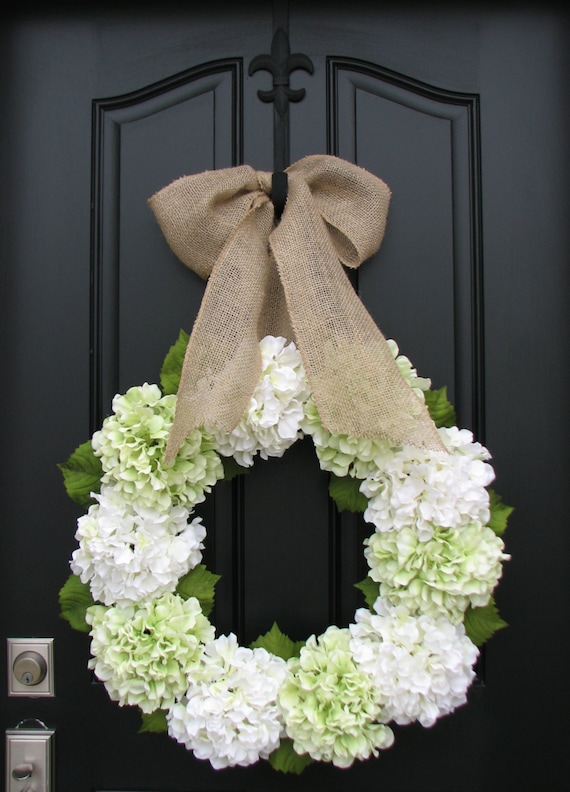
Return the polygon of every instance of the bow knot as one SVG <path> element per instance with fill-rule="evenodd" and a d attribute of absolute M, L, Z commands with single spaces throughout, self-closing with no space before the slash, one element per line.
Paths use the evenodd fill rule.
<path fill-rule="evenodd" d="M 264 171 L 256 171 L 256 177 L 261 191 L 265 196 L 270 197 L 272 189 L 272 174 Z"/>
<path fill-rule="evenodd" d="M 243 166 L 181 177 L 148 200 L 170 247 L 182 262 L 208 282 L 185 355 L 178 395 L 176 413 L 165 458 L 172 459 L 189 433 L 199 426 L 212 426 L 229 433 L 239 422 L 262 372 L 258 340 L 270 333 L 295 341 L 300 351 L 313 397 L 324 426 L 333 432 L 440 449 L 442 444 L 424 405 L 401 376 L 386 341 L 355 292 L 340 263 L 355 269 L 378 249 L 383 238 L 390 197 L 386 184 L 365 170 L 333 156 L 317 155 L 306 157 L 288 168 L 288 199 L 279 225 L 275 225 L 270 173 Z"/>

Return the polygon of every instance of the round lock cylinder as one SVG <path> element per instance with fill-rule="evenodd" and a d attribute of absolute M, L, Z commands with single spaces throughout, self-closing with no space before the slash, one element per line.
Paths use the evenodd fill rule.
<path fill-rule="evenodd" d="M 27 686 L 34 686 L 39 684 L 45 679 L 47 671 L 47 665 L 45 659 L 39 653 L 32 651 L 25 651 L 18 655 L 13 662 L 13 672 L 16 679 L 21 683 Z"/>

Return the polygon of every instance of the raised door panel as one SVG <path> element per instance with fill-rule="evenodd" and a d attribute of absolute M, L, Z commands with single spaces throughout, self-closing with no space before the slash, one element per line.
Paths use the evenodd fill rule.
<path fill-rule="evenodd" d="M 483 429 L 482 290 L 482 267 L 480 237 L 481 190 L 479 174 L 479 96 L 442 90 L 367 62 L 345 58 L 328 59 L 330 110 L 329 138 L 332 151 L 384 178 L 392 192 L 386 235 L 379 253 L 359 269 L 358 286 L 363 300 L 386 336 L 396 338 L 404 354 L 409 354 L 419 371 L 430 375 L 436 388 L 446 383 L 462 424 L 479 433 Z"/>
<path fill-rule="evenodd" d="M 180 328 L 190 331 L 203 294 L 204 282 L 180 264 L 166 244 L 147 202 L 154 193 L 175 179 L 191 173 L 236 165 L 241 160 L 243 72 L 241 58 L 204 64 L 126 95 L 95 100 L 93 104 L 94 129 L 93 142 L 93 220 L 91 313 L 92 317 L 92 422 L 96 427 L 107 412 L 113 395 L 158 374 L 165 352 Z"/>

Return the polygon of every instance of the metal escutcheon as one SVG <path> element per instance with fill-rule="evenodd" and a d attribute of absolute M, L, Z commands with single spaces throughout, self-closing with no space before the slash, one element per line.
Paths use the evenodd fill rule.
<path fill-rule="evenodd" d="M 16 728 L 6 730 L 6 792 L 54 792 L 54 730 L 47 728 L 45 724 L 35 718 L 21 721 Z"/>

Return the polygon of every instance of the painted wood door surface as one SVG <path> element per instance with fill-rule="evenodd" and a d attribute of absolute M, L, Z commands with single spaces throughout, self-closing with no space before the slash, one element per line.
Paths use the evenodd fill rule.
<path fill-rule="evenodd" d="M 57 792 L 186 792 L 234 790 L 443 791 L 554 790 L 563 789 L 563 724 L 567 708 L 568 531 L 567 524 L 568 437 L 568 31 L 566 15 L 547 4 L 508 5 L 354 3 L 232 3 L 139 5 L 94 3 L 32 11 L 4 10 L 1 27 L 0 292 L 4 371 L 0 605 L 3 637 L 54 637 L 56 697 L 43 699 L 2 697 L 2 728 L 7 729 L 28 718 L 38 718 L 56 730 Z M 182 328 L 190 332 L 205 286 L 171 254 L 146 203 L 152 194 L 179 176 L 243 163 L 268 172 L 274 169 L 274 106 L 257 95 L 274 87 L 269 72 L 249 69 L 255 57 L 269 52 L 277 28 L 288 34 L 292 52 L 309 57 L 313 67 L 288 74 L 289 88 L 306 90 L 302 101 L 289 103 L 288 143 L 290 163 L 308 154 L 331 153 L 356 163 L 388 182 L 393 194 L 385 240 L 379 252 L 359 269 L 356 286 L 377 324 L 437 387 L 447 384 L 461 425 L 471 428 L 493 453 L 497 491 L 516 508 L 506 539 L 511 558 L 498 591 L 499 609 L 511 626 L 491 639 L 468 705 L 430 728 L 399 727 L 394 748 L 347 771 L 314 764 L 299 777 L 277 774 L 266 764 L 215 772 L 165 735 L 137 734 L 139 719 L 134 709 L 116 707 L 86 669 L 90 642 L 58 617 L 57 593 L 68 575 L 78 509 L 66 497 L 57 465 L 101 423 L 115 393 L 146 381 L 157 382 L 163 356 Z M 366 574 L 361 543 L 368 530 L 355 517 L 337 514 L 310 445 L 299 443 L 281 459 L 256 465 L 249 476 L 217 486 L 201 511 L 208 528 L 206 561 L 220 575 L 214 620 L 220 632 L 236 631 L 244 643 L 269 629 L 274 620 L 296 640 L 334 624 L 347 624 L 360 601 L 353 584 Z"/>

